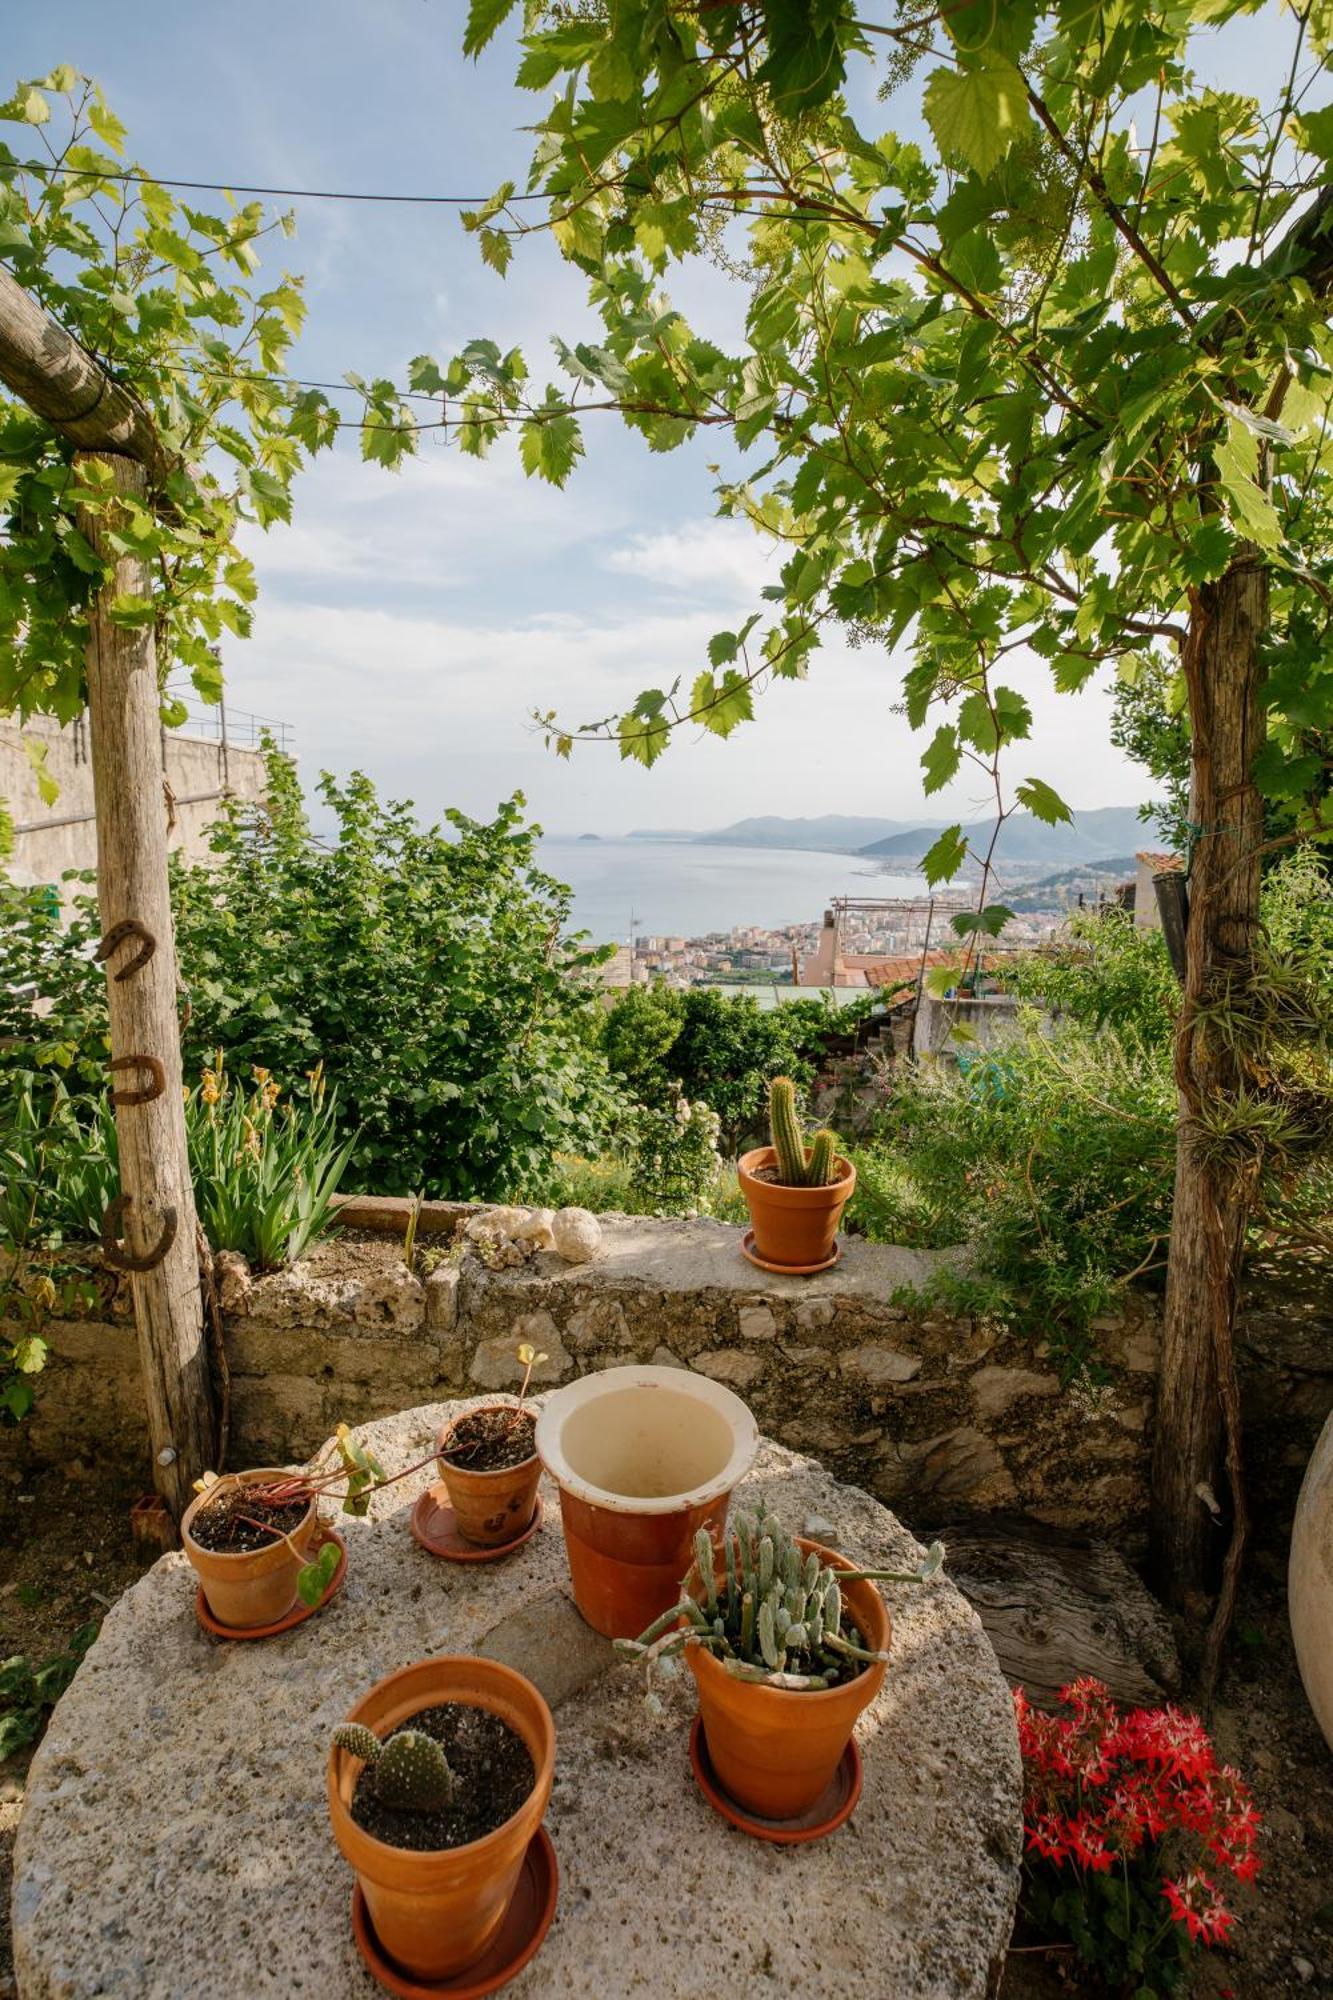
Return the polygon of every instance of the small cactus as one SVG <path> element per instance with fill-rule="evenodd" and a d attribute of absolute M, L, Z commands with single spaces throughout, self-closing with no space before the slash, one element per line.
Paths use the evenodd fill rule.
<path fill-rule="evenodd" d="M 776 1077 L 770 1083 L 770 1134 L 781 1185 L 796 1187 L 825 1187 L 837 1178 L 837 1136 L 827 1128 L 818 1131 L 807 1149 L 796 1101 L 795 1086 L 788 1077 Z"/>
<path fill-rule="evenodd" d="M 458 1783 L 438 1741 L 421 1731 L 403 1728 L 384 1742 L 362 1724 L 346 1724 L 334 1731 L 333 1744 L 362 1759 L 372 1771 L 376 1795 L 385 1807 L 432 1813 L 450 1805 Z"/>

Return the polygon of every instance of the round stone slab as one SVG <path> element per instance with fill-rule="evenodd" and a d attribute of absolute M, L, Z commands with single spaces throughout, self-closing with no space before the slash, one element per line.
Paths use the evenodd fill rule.
<path fill-rule="evenodd" d="M 547 1489 L 548 1528 L 503 1564 L 462 1569 L 435 1561 L 412 1541 L 409 1511 L 434 1474 L 432 1465 L 374 1498 L 368 1519 L 338 1519 L 349 1548 L 347 1584 L 320 1617 L 262 1645 L 233 1646 L 207 1638 L 194 1619 L 195 1580 L 183 1555 L 168 1555 L 117 1602 L 57 1711 L 32 1765 L 16 1847 L 13 1926 L 17 1981 L 24 2000 L 261 1999 L 373 2000 L 378 1990 L 354 1949 L 349 1913 L 353 1879 L 332 1841 L 323 1790 L 330 1732 L 371 1682 L 432 1652 L 478 1651 L 520 1667 L 554 1705 L 558 1763 L 547 1824 L 560 1860 L 558 1916 L 540 1954 L 507 1991 L 514 1999 L 711 2000 L 719 1993 L 788 1993 L 828 2000 L 859 1992 L 909 2000 L 984 2000 L 1011 1933 L 1021 1849 L 1020 1768 L 1009 1692 L 976 1616 L 949 1582 L 884 1587 L 894 1626 L 886 1685 L 857 1729 L 866 1775 L 856 1816 L 824 1843 L 780 1849 L 728 1828 L 697 1791 L 687 1756 L 694 1683 L 683 1671 L 661 1685 L 664 1713 L 646 1710 L 642 1675 L 585 1626 L 570 1600 L 556 1494 Z M 840 1548 L 866 1566 L 911 1568 L 922 1551 L 893 1515 L 858 1489 L 841 1486 L 813 1461 L 766 1443 L 739 1497 L 763 1496 L 795 1532 L 814 1514 L 837 1524 Z M 430 1453 L 443 1422 L 486 1399 L 423 1407 L 357 1431 L 390 1472 Z"/>

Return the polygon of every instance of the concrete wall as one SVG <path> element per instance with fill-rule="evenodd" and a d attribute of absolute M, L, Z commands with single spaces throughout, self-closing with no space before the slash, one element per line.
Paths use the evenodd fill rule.
<path fill-rule="evenodd" d="M 913 1054 L 932 1053 L 956 1057 L 961 1049 L 998 1047 L 1015 1038 L 1018 1032 L 1017 1017 L 1021 1003 L 1012 996 L 1000 994 L 969 998 L 935 998 L 923 989 L 913 1034 Z M 955 1026 L 966 1031 L 970 1039 L 959 1042 L 950 1037 Z"/>
<path fill-rule="evenodd" d="M 65 870 L 95 870 L 97 858 L 89 736 L 85 717 L 61 730 L 47 718 L 36 718 L 22 727 L 0 718 L 0 794 L 18 830 L 6 871 L 18 882 L 58 883 Z M 224 784 L 241 799 L 262 798 L 266 774 L 260 751 L 228 745 L 224 769 L 222 745 L 203 738 L 169 732 L 164 738 L 166 780 L 174 797 L 175 824 L 169 830 L 169 845 L 197 859 L 208 852 L 208 830 L 218 815 Z M 42 802 L 35 773 L 23 742 L 26 735 L 46 748 L 46 770 L 60 787 L 59 796 L 49 807 Z"/>

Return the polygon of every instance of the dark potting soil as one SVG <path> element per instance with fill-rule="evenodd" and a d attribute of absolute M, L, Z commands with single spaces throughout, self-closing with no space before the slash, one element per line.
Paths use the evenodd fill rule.
<path fill-rule="evenodd" d="M 464 1703 L 449 1703 L 423 1709 L 400 1726 L 430 1735 L 441 1745 L 458 1782 L 453 1803 L 438 1812 L 422 1812 L 384 1806 L 376 1796 L 373 1767 L 364 1768 L 358 1779 L 351 1806 L 352 1819 L 370 1836 L 392 1846 L 423 1852 L 454 1848 L 486 1836 L 514 1815 L 532 1790 L 535 1774 L 531 1756 L 523 1739 L 491 1711 Z"/>
<path fill-rule="evenodd" d="M 445 1463 L 470 1471 L 498 1471 L 518 1466 L 531 1458 L 534 1452 L 536 1420 L 532 1412 L 515 1408 L 493 1407 L 469 1413 L 458 1421 L 454 1428 L 448 1449 L 441 1455 Z"/>
<path fill-rule="evenodd" d="M 308 1503 L 298 1500 L 279 1506 L 266 1505 L 244 1490 L 230 1488 L 198 1512 L 190 1526 L 190 1533 L 201 1546 L 213 1553 L 242 1554 L 262 1549 L 299 1527 L 308 1510 Z"/>

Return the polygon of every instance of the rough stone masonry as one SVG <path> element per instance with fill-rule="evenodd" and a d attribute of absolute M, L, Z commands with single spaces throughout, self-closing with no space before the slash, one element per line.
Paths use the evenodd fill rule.
<path fill-rule="evenodd" d="M 692 1368 L 734 1387 L 754 1410 L 765 1432 L 874 1494 L 918 1524 L 1007 1509 L 1132 1546 L 1144 1532 L 1158 1335 L 1151 1299 L 1139 1299 L 1097 1327 L 1099 1384 L 1065 1387 L 1040 1342 L 983 1317 L 953 1317 L 904 1302 L 949 1256 L 848 1239 L 839 1267 L 815 1279 L 775 1279 L 740 1257 L 740 1230 L 716 1222 L 608 1216 L 599 1260 L 574 1266 L 547 1252 L 518 1269 L 489 1270 L 474 1245 L 449 1254 L 446 1238 L 422 1238 L 426 1251 L 409 1270 L 397 1236 L 336 1231 L 293 1268 L 256 1278 L 229 1253 L 218 1260 L 232 1395 L 232 1465 L 303 1461 L 342 1419 L 357 1424 L 436 1399 L 518 1386 L 517 1345 L 527 1340 L 546 1355 L 533 1380 L 545 1387 L 595 1369 L 637 1361 Z M 31 1419 L 0 1438 L 0 1452 L 15 1465 L 79 1458 L 148 1476 L 135 1337 L 124 1283 L 103 1272 L 95 1315 L 50 1326 L 51 1353 Z M 1331 1344 L 1281 1300 L 1248 1313 L 1241 1345 L 1267 1473 L 1288 1464 L 1292 1490 L 1333 1397 Z"/>

